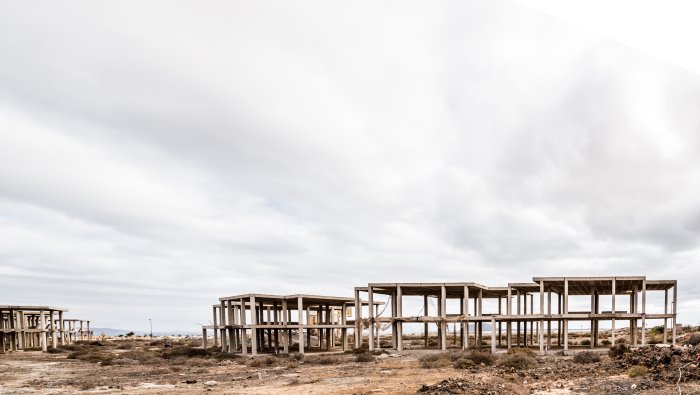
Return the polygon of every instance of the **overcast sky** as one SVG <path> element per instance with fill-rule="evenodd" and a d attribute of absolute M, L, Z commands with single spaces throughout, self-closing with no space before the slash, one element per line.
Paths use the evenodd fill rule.
<path fill-rule="evenodd" d="M 210 306 L 221 296 L 248 292 L 352 295 L 352 287 L 378 281 L 473 281 L 495 286 L 543 275 L 645 275 L 653 279 L 678 279 L 680 322 L 700 322 L 700 80 L 692 62 L 676 61 L 611 34 L 526 2 L 492 1 L 463 2 L 189 2 L 114 2 L 34 3 L 2 1 L 0 16 L 0 304 L 48 304 L 68 307 L 73 315 L 92 319 L 95 326 L 144 330 L 152 317 L 155 329 L 193 329 L 210 319 Z M 665 36 L 668 43 L 697 55 L 696 45 L 686 37 Z"/>

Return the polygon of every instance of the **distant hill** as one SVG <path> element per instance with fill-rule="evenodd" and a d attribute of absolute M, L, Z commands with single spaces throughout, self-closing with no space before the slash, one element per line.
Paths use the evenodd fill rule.
<path fill-rule="evenodd" d="M 98 336 L 104 333 L 107 336 L 114 336 L 125 335 L 130 332 L 133 332 L 130 330 L 117 329 L 109 328 L 91 328 L 94 334 Z M 191 332 L 193 331 L 154 331 L 152 336 L 197 336 L 197 335 L 201 336 L 201 333 Z M 150 335 L 150 331 L 143 331 L 133 330 L 134 334 L 138 336 Z"/>

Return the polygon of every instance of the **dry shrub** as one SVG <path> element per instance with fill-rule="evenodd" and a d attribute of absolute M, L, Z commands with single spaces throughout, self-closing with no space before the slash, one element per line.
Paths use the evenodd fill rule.
<path fill-rule="evenodd" d="M 363 363 L 367 362 L 371 362 L 375 360 L 375 356 L 372 353 L 366 352 L 365 353 L 357 354 L 354 361 Z"/>
<path fill-rule="evenodd" d="M 529 356 L 534 358 L 537 354 L 532 350 L 528 348 L 518 347 L 515 348 L 512 348 L 507 351 L 508 356 L 509 355 L 514 355 L 516 354 Z"/>
<path fill-rule="evenodd" d="M 477 365 L 482 364 L 486 366 L 492 366 L 496 362 L 496 358 L 494 355 L 487 351 L 474 350 L 471 350 L 460 353 L 460 359 L 468 359 L 472 361 Z"/>
<path fill-rule="evenodd" d="M 449 353 L 432 353 L 430 354 L 421 356 L 419 359 L 422 368 L 429 369 L 441 368 L 450 366 L 452 363 Z"/>
<path fill-rule="evenodd" d="M 64 350 L 60 348 L 49 348 L 47 351 L 47 353 L 51 354 L 55 354 L 62 353 Z"/>
<path fill-rule="evenodd" d="M 177 357 L 205 357 L 209 355 L 209 352 L 205 349 L 186 346 L 178 346 L 167 350 L 163 352 L 162 357 L 167 359 Z"/>
<path fill-rule="evenodd" d="M 305 363 L 319 365 L 326 365 L 337 364 L 341 362 L 340 358 L 335 356 L 325 355 L 319 356 L 313 356 L 305 357 L 304 360 Z"/>
<path fill-rule="evenodd" d="M 526 370 L 533 366 L 537 362 L 533 357 L 520 353 L 506 355 L 499 360 L 498 366 L 508 368 L 512 368 L 518 370 Z"/>
<path fill-rule="evenodd" d="M 589 351 L 584 351 L 578 353 L 574 355 L 573 360 L 574 362 L 582 364 L 595 363 L 599 362 L 601 358 L 599 354 L 595 352 Z"/>
<path fill-rule="evenodd" d="M 623 343 L 619 343 L 609 349 L 608 354 L 611 358 L 622 358 L 626 353 L 630 352 L 630 347 Z"/>
<path fill-rule="evenodd" d="M 591 345 L 591 341 L 589 339 L 585 339 L 581 341 L 580 344 L 584 346 L 589 346 Z"/>
<path fill-rule="evenodd" d="M 632 366 L 628 371 L 628 375 L 630 378 L 641 377 L 646 376 L 649 372 L 648 368 L 644 366 L 638 365 L 634 366 Z"/>
<path fill-rule="evenodd" d="M 162 363 L 162 359 L 155 354 L 151 352 L 143 351 L 139 351 L 133 350 L 135 351 L 128 351 L 120 354 L 119 357 L 124 359 L 128 359 L 137 361 L 141 364 L 148 365 L 152 365 Z"/>
<path fill-rule="evenodd" d="M 271 366 L 276 364 L 277 363 L 277 359 L 273 357 L 269 356 L 264 356 L 262 357 L 257 357 L 251 358 L 248 362 L 248 366 L 251 367 L 258 367 Z"/>
<path fill-rule="evenodd" d="M 696 345 L 700 344 L 700 333 L 693 333 L 688 339 L 686 342 L 686 344 L 694 346 L 698 346 Z"/>
<path fill-rule="evenodd" d="M 453 367 L 456 369 L 468 369 L 474 367 L 475 365 L 474 361 L 470 359 L 458 359 L 453 362 Z"/>

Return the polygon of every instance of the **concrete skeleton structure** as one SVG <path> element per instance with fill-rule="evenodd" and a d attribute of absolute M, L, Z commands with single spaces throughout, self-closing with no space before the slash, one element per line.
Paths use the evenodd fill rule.
<path fill-rule="evenodd" d="M 203 347 L 208 348 L 208 331 L 212 329 L 214 337 L 214 346 L 220 346 L 223 352 L 257 355 L 258 352 L 281 352 L 288 353 L 292 348 L 301 353 L 310 350 L 331 350 L 339 346 L 344 350 L 347 348 L 348 330 L 354 330 L 355 324 L 352 315 L 348 315 L 349 308 L 359 302 L 352 298 L 299 294 L 291 295 L 242 294 L 220 298 L 218 304 L 212 306 L 212 325 L 203 325 Z M 361 300 L 359 304 L 367 304 Z M 312 340 L 316 340 L 314 347 Z M 296 346 L 294 340 L 296 334 Z"/>
<path fill-rule="evenodd" d="M 0 305 L 0 353 L 12 351 L 19 351 L 32 348 L 40 348 L 45 352 L 49 347 L 55 348 L 59 345 L 70 344 L 78 340 L 91 340 L 92 332 L 90 328 L 90 321 L 64 318 L 64 314 L 69 310 L 63 308 L 44 306 L 14 306 Z"/>
<path fill-rule="evenodd" d="M 646 345 L 646 326 L 648 320 L 663 320 L 663 342 L 668 343 L 668 321 L 672 320 L 671 333 L 671 344 L 676 344 L 677 280 L 648 280 L 643 276 L 619 276 L 615 277 L 534 277 L 532 283 L 511 283 L 506 287 L 489 287 L 470 282 L 440 283 L 371 283 L 366 287 L 355 287 L 356 306 L 363 293 L 367 294 L 368 303 L 373 304 L 376 295 L 386 295 L 391 308 L 388 317 L 376 311 L 363 321 L 361 305 L 356 308 L 355 348 L 363 346 L 363 328 L 370 328 L 368 335 L 370 351 L 380 346 L 378 328 L 384 324 L 391 329 L 391 349 L 403 350 L 403 323 L 424 323 L 424 345 L 428 347 L 429 324 L 437 325 L 438 341 L 436 346 L 444 351 L 447 347 L 447 324 L 460 325 L 460 348 L 470 347 L 470 326 L 474 334 L 474 345 L 481 346 L 485 343 L 483 332 L 484 322 L 490 325 L 490 346 L 493 352 L 505 342 L 506 347 L 538 345 L 541 353 L 552 348 L 552 323 L 556 323 L 557 343 L 566 354 L 569 349 L 569 323 L 584 321 L 591 323 L 590 347 L 599 346 L 600 321 L 611 322 L 611 345 L 616 343 L 616 322 L 629 322 L 631 344 L 636 345 L 641 334 L 641 344 Z M 403 303 L 406 296 L 423 297 L 422 314 L 412 316 L 403 314 Z M 649 291 L 664 292 L 664 303 L 663 312 L 651 313 L 647 311 L 647 295 Z M 569 311 L 570 296 L 590 296 L 590 308 L 583 311 Z M 484 300 L 492 300 L 497 307 L 497 311 L 484 313 L 482 309 Z M 448 314 L 447 303 L 450 299 L 459 301 L 459 312 Z M 600 297 L 610 297 L 611 311 L 601 311 Z M 620 310 L 620 296 L 629 296 L 629 309 Z M 437 300 L 435 312 L 431 311 L 429 301 L 432 297 Z M 673 290 L 672 309 L 669 313 L 669 290 Z M 556 296 L 556 312 L 555 310 L 552 295 Z"/>

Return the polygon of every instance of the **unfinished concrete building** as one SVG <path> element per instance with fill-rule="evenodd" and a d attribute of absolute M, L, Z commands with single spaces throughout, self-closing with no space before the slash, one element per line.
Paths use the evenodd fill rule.
<path fill-rule="evenodd" d="M 663 322 L 662 343 L 668 343 L 668 324 L 671 320 L 671 345 L 676 342 L 677 280 L 648 280 L 643 276 L 619 276 L 614 277 L 535 277 L 531 283 L 512 283 L 505 287 L 489 287 L 474 283 L 371 283 L 366 287 L 355 288 L 355 298 L 358 302 L 365 294 L 369 304 L 373 303 L 378 295 L 387 296 L 387 308 L 380 312 L 375 309 L 363 316 L 363 309 L 356 302 L 357 318 L 355 332 L 355 347 L 362 347 L 364 340 L 363 330 L 367 329 L 370 350 L 380 347 L 379 328 L 390 329 L 391 348 L 399 350 L 404 349 L 403 328 L 404 323 L 423 323 L 425 347 L 428 347 L 429 326 L 435 325 L 437 333 L 437 348 L 444 350 L 448 347 L 447 337 L 448 325 L 459 326 L 459 347 L 483 346 L 487 341 L 493 352 L 499 347 L 538 346 L 541 352 L 560 346 L 566 354 L 569 349 L 569 325 L 573 322 L 586 322 L 590 327 L 589 347 L 599 346 L 600 323 L 610 323 L 610 344 L 614 345 L 616 340 L 616 325 L 621 322 L 628 323 L 629 330 L 628 341 L 632 344 L 647 344 L 647 321 L 654 320 Z M 417 315 L 405 314 L 403 307 L 405 297 L 423 298 L 423 307 Z M 663 308 L 659 311 L 651 312 L 647 310 L 647 293 L 663 293 Z M 580 300 L 577 306 L 580 310 L 570 310 L 571 297 L 590 297 L 590 302 L 583 307 Z M 459 307 L 448 313 L 447 305 L 449 300 L 456 301 Z M 483 312 L 484 301 L 490 301 L 492 311 Z M 601 300 L 608 298 L 609 310 L 603 310 Z M 438 301 L 431 311 L 428 300 Z M 622 298 L 629 298 L 629 304 L 623 307 Z M 671 305 L 669 310 L 669 290 L 673 291 Z M 488 338 L 484 337 L 484 325 L 488 326 Z M 470 328 L 474 336 L 470 343 Z"/>
<path fill-rule="evenodd" d="M 64 318 L 64 314 L 69 310 L 63 308 L 44 306 L 5 306 L 0 306 L 0 353 L 11 351 L 18 351 L 36 348 L 46 352 L 49 347 L 55 348 L 59 345 L 69 344 L 78 340 L 89 340 L 93 334 L 90 328 L 90 321 Z"/>
<path fill-rule="evenodd" d="M 353 298 L 312 295 L 285 295 L 243 294 L 219 298 L 218 304 L 212 306 L 212 325 L 203 326 L 203 347 L 208 347 L 208 331 L 213 330 L 215 347 L 220 345 L 223 352 L 257 355 L 258 352 L 282 352 L 287 353 L 293 350 L 302 353 L 313 350 L 331 350 L 341 347 L 344 351 L 347 347 L 348 331 L 354 330 L 355 322 L 348 308 L 358 302 Z"/>

